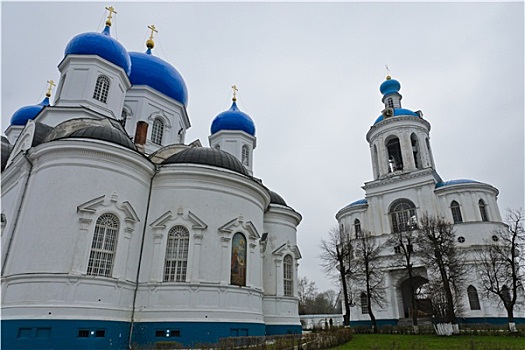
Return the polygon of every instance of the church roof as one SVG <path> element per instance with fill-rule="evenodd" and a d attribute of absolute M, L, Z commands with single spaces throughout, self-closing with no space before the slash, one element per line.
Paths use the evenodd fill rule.
<path fill-rule="evenodd" d="M 181 103 L 186 106 L 188 102 L 188 91 L 184 80 L 179 72 L 169 63 L 151 54 L 151 49 L 148 49 L 146 53 L 134 52 L 129 53 L 131 60 L 131 69 L 130 80 L 132 85 L 146 85 Z"/>
<path fill-rule="evenodd" d="M 65 49 L 64 57 L 71 54 L 82 55 L 96 55 L 122 68 L 129 76 L 131 69 L 131 63 L 130 56 L 124 46 L 110 36 L 110 27 L 107 25 L 101 33 L 94 32 L 90 32 L 79 34 L 71 39 Z"/>
<path fill-rule="evenodd" d="M 395 108 L 394 111 L 393 116 L 413 116 L 422 118 L 418 115 L 418 114 L 408 109 L 402 108 Z M 376 120 L 374 123 L 374 125 L 384 120 L 384 116 L 382 113 Z"/>
<path fill-rule="evenodd" d="M 275 192 L 270 190 L 269 192 L 270 196 L 270 203 L 272 204 L 276 204 L 280 205 L 287 206 L 286 202 L 285 201 L 280 195 Z"/>
<path fill-rule="evenodd" d="M 436 184 L 435 187 L 435 188 L 439 188 L 454 185 L 460 184 L 477 183 L 481 183 L 479 182 L 474 180 L 466 179 L 457 179 L 455 180 L 443 181 Z"/>
<path fill-rule="evenodd" d="M 230 170 L 241 174 L 250 177 L 250 175 L 246 167 L 234 156 L 222 150 L 203 147 L 193 147 L 175 154 L 166 159 L 162 164 L 181 164 L 185 163 L 209 165 Z"/>
<path fill-rule="evenodd" d="M 361 200 L 357 200 L 347 205 L 345 208 L 348 208 L 361 205 L 365 205 L 369 203 L 368 202 L 367 199 L 359 199 Z"/>
<path fill-rule="evenodd" d="M 136 150 L 136 147 L 129 137 L 117 129 L 112 127 L 108 125 L 101 125 L 99 126 L 89 126 L 75 131 L 68 135 L 67 138 L 85 138 L 96 139 L 111 142 L 131 149 Z"/>
<path fill-rule="evenodd" d="M 230 109 L 219 114 L 215 118 L 212 123 L 211 128 L 211 134 L 214 134 L 222 130 L 236 130 L 243 131 L 255 137 L 255 125 L 253 121 L 249 115 L 239 110 L 234 99 Z"/>

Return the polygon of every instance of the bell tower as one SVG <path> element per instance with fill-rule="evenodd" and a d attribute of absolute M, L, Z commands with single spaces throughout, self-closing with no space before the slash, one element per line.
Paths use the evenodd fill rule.
<path fill-rule="evenodd" d="M 399 92 L 401 86 L 399 82 L 388 75 L 380 87 L 384 108 L 366 136 L 370 147 L 374 179 L 378 179 L 418 171 L 435 167 L 429 141 L 430 123 L 424 119 L 421 111 L 414 112 L 402 107 L 401 102 L 402 96 Z"/>

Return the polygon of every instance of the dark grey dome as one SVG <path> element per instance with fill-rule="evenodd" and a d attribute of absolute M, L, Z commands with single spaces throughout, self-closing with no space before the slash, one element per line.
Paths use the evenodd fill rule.
<path fill-rule="evenodd" d="M 108 125 L 102 125 L 98 126 L 89 126 L 75 131 L 64 137 L 65 138 L 88 138 L 101 140 L 111 142 L 131 149 L 136 150 L 134 143 L 129 139 L 129 137 L 117 129 L 112 127 Z"/>
<path fill-rule="evenodd" d="M 273 204 L 277 204 L 285 206 L 287 206 L 287 205 L 284 199 L 278 194 L 277 193 L 270 190 L 269 192 L 270 196 L 270 203 Z"/>
<path fill-rule="evenodd" d="M 247 169 L 245 167 L 239 160 L 232 155 L 224 151 L 205 147 L 192 147 L 175 154 L 166 159 L 162 164 L 180 164 L 185 163 L 209 165 L 227 169 L 240 173 L 247 176 L 250 176 Z"/>

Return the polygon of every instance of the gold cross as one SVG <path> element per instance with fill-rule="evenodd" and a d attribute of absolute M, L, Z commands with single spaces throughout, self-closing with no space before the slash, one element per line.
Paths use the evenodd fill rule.
<path fill-rule="evenodd" d="M 48 80 L 47 82 L 49 85 L 48 89 L 46 93 L 46 97 L 50 98 L 49 97 L 51 96 L 51 92 L 53 87 L 56 86 L 56 85 L 53 80 Z"/>
<path fill-rule="evenodd" d="M 151 30 L 151 33 L 149 39 L 152 40 L 153 38 L 154 32 L 157 33 L 158 33 L 158 30 L 155 29 L 157 28 L 153 25 L 147 27 Z"/>
<path fill-rule="evenodd" d="M 109 14 L 106 23 L 107 26 L 111 26 L 111 21 L 113 13 L 117 14 L 117 13 L 112 6 L 108 7 L 105 7 L 105 9 L 109 11 Z"/>
<path fill-rule="evenodd" d="M 231 88 L 233 89 L 233 97 L 232 99 L 235 103 L 236 99 L 236 93 L 238 90 L 237 86 L 235 85 L 234 84 Z"/>

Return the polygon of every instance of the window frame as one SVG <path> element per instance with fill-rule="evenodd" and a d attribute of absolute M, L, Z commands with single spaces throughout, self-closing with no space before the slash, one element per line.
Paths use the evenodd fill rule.
<path fill-rule="evenodd" d="M 469 304 L 470 310 L 481 310 L 481 307 L 477 290 L 473 285 L 469 285 L 467 289 L 467 293 Z"/>
<path fill-rule="evenodd" d="M 175 225 L 168 231 L 166 246 L 164 264 L 163 282 L 186 282 L 187 277 L 189 249 L 189 243 L 190 237 L 188 229 L 182 225 Z"/>
<path fill-rule="evenodd" d="M 394 233 L 398 233 L 405 232 L 411 229 L 409 226 L 409 221 L 412 217 L 416 217 L 416 223 L 417 221 L 417 217 L 416 208 L 415 204 L 411 201 L 407 199 L 402 198 L 394 201 L 390 207 L 389 214 L 391 219 L 392 231 Z"/>
<path fill-rule="evenodd" d="M 283 292 L 284 296 L 286 296 L 293 297 L 294 295 L 293 280 L 294 282 L 293 264 L 293 260 L 292 256 L 288 254 L 284 257 L 283 262 Z"/>
<path fill-rule="evenodd" d="M 112 277 L 113 268 L 117 247 L 120 228 L 120 221 L 117 215 L 110 213 L 104 213 L 97 218 L 94 230 L 86 274 L 92 276 Z M 111 227 L 109 221 L 113 222 Z"/>
<path fill-rule="evenodd" d="M 360 296 L 361 312 L 361 314 L 368 314 L 369 312 L 369 308 L 367 294 L 364 292 L 362 292 Z"/>
<path fill-rule="evenodd" d="M 247 145 L 243 145 L 241 149 L 241 160 L 242 164 L 248 167 L 250 166 L 250 158 L 249 149 Z"/>
<path fill-rule="evenodd" d="M 354 221 L 354 228 L 355 238 L 357 239 L 362 238 L 362 233 L 360 220 L 356 218 Z"/>
<path fill-rule="evenodd" d="M 97 78 L 93 94 L 93 99 L 97 100 L 104 103 L 107 103 L 107 100 L 111 83 L 110 78 L 105 75 L 99 75 Z"/>
<path fill-rule="evenodd" d="M 162 145 L 162 144 L 164 137 L 165 122 L 159 117 L 158 117 L 153 120 L 152 125 L 151 135 L 150 136 L 151 142 L 157 145 Z"/>
<path fill-rule="evenodd" d="M 481 219 L 483 222 L 487 222 L 489 221 L 488 214 L 486 210 L 486 205 L 482 198 L 478 201 L 478 205 L 480 213 Z"/>
<path fill-rule="evenodd" d="M 459 224 L 463 223 L 463 221 L 460 204 L 455 200 L 453 200 L 450 205 L 451 214 L 452 214 L 453 223 L 455 224 Z"/>

